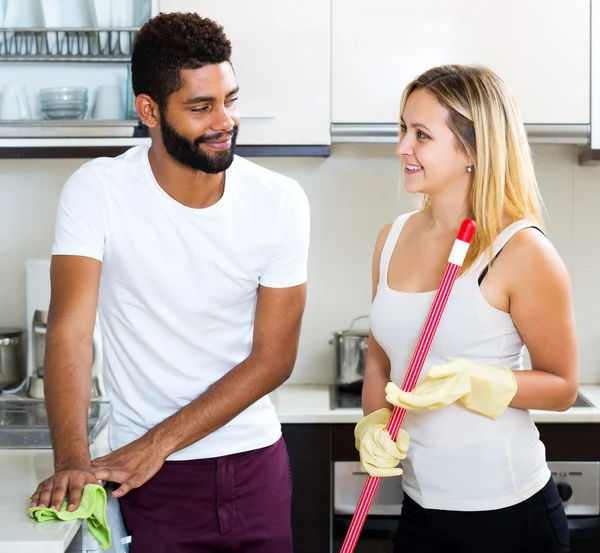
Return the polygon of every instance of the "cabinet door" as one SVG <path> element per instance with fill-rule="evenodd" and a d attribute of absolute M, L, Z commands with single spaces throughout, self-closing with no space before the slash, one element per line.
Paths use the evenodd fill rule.
<path fill-rule="evenodd" d="M 513 90 L 524 121 L 530 124 L 588 124 L 590 116 L 590 0 L 506 0 L 493 2 L 477 0 L 430 0 L 419 2 L 404 0 L 332 0 L 332 122 L 337 123 L 397 123 L 400 98 L 403 88 L 420 73 L 434 66 L 449 63 L 472 63 L 486 65 L 498 73 Z"/>
<path fill-rule="evenodd" d="M 238 143 L 258 145 L 280 144 L 293 145 L 322 145 L 330 143 L 330 4 L 324 0 L 304 0 L 300 2 L 289 0 L 159 0 L 159 11 L 193 11 L 215 20 L 223 26 L 233 48 L 232 60 L 240 87 L 240 107 L 242 118 Z"/>
<path fill-rule="evenodd" d="M 293 485 L 292 504 L 293 553 L 330 553 L 330 544 L 331 536 L 330 529 L 332 512 L 331 507 L 331 468 L 330 445 L 330 424 L 283 424 L 282 429 L 289 455 Z"/>

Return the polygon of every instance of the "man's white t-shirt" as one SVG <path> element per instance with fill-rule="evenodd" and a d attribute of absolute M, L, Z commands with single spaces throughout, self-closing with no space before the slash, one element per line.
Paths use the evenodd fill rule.
<path fill-rule="evenodd" d="M 128 444 L 205 392 L 207 388 L 246 358 L 251 350 L 258 285 L 276 288 L 293 287 L 306 282 L 310 218 L 307 197 L 297 182 L 236 156 L 226 175 L 223 197 L 215 204 L 203 209 L 188 208 L 170 197 L 156 182 L 148 160 L 148 147 L 138 146 L 115 158 L 99 158 L 83 165 L 65 184 L 59 202 L 53 255 L 87 256 L 102 261 L 98 309 L 103 341 L 104 376 L 111 405 L 110 445 L 113 450 Z M 209 458 L 267 447 L 278 440 L 282 431 L 274 407 L 266 395 L 223 427 L 192 445 L 171 455 L 170 460 Z"/>

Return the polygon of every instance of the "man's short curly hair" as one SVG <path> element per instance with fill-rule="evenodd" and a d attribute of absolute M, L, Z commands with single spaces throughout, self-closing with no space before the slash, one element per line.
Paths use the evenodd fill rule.
<path fill-rule="evenodd" d="M 131 64 L 133 90 L 135 95 L 147 94 L 164 110 L 170 95 L 182 87 L 181 70 L 197 69 L 210 64 L 218 64 L 229 61 L 231 56 L 231 43 L 227 38 L 221 25 L 209 19 L 194 13 L 173 13 L 161 13 L 147 22 L 139 31 L 134 42 Z"/>

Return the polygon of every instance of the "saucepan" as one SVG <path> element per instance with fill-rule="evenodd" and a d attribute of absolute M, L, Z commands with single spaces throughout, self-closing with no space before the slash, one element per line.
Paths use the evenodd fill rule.
<path fill-rule="evenodd" d="M 356 322 L 363 319 L 369 319 L 368 315 L 363 315 L 352 320 L 348 329 L 333 333 L 334 337 L 329 343 L 335 346 L 336 368 L 336 384 L 339 386 L 362 385 L 364 377 L 368 345 L 369 330 L 356 330 L 353 328 Z"/>

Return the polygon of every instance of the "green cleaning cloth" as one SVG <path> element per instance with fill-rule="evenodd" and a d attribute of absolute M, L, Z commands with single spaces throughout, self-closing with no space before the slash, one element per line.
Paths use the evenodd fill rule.
<path fill-rule="evenodd" d="M 44 522 L 52 520 L 57 520 L 68 521 L 78 519 L 82 520 L 87 519 L 89 532 L 99 543 L 104 551 L 111 546 L 110 530 L 107 524 L 106 517 L 106 507 L 107 499 L 105 490 L 102 486 L 95 484 L 87 484 L 84 487 L 79 507 L 73 512 L 67 511 L 68 501 L 66 498 L 59 512 L 45 507 L 33 507 L 29 508 L 29 516 L 39 522 Z"/>

